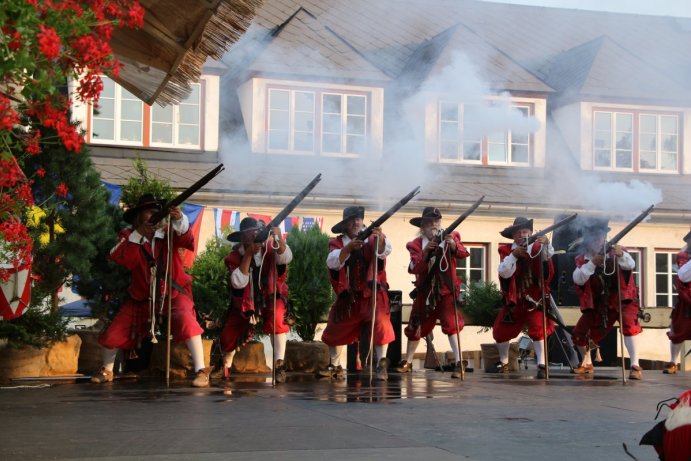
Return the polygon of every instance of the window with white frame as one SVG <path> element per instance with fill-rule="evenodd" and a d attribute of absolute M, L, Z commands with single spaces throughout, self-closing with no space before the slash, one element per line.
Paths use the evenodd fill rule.
<path fill-rule="evenodd" d="M 483 108 L 475 104 L 462 104 L 441 101 L 439 105 L 439 162 L 490 164 L 497 165 L 529 165 L 531 156 L 531 137 L 529 133 L 522 134 L 510 131 L 492 133 L 486 136 L 481 135 L 482 127 L 477 126 Z M 525 118 L 531 115 L 531 107 L 527 105 L 521 105 L 513 104 L 510 109 L 519 111 Z"/>
<path fill-rule="evenodd" d="M 369 121 L 368 108 L 368 94 L 360 94 L 340 93 L 318 89 L 308 90 L 269 88 L 268 95 L 267 148 L 269 152 L 317 153 L 323 155 L 359 156 L 366 153 Z"/>
<path fill-rule="evenodd" d="M 640 167 L 641 171 L 678 171 L 679 140 L 678 131 L 679 130 L 678 117 L 674 115 L 640 114 Z"/>
<path fill-rule="evenodd" d="M 643 289 L 642 282 L 644 278 L 642 274 L 644 266 L 643 263 L 643 254 L 641 250 L 636 248 L 627 248 L 627 252 L 631 255 L 635 263 L 635 267 L 633 273 L 634 280 L 638 289 L 638 299 L 642 301 L 644 299 L 643 294 Z"/>
<path fill-rule="evenodd" d="M 322 136 L 321 149 L 323 153 L 344 154 L 352 154 L 359 155 L 364 154 L 366 149 L 367 123 L 367 115 L 366 110 L 367 104 L 366 97 L 362 95 L 322 93 Z"/>
<path fill-rule="evenodd" d="M 177 105 L 168 104 L 165 108 L 155 103 L 151 108 L 151 145 L 163 147 L 167 146 L 178 147 L 200 147 L 201 108 L 201 92 L 199 84 L 191 84 L 191 94 Z"/>
<path fill-rule="evenodd" d="M 673 280 L 678 269 L 676 261 L 676 252 L 668 251 L 655 251 L 655 281 L 656 307 L 671 307 L 675 305 L 677 296 L 677 290 Z"/>
<path fill-rule="evenodd" d="M 112 80 L 106 77 L 102 77 L 103 83 L 103 90 L 100 96 L 98 108 L 92 112 L 91 143 L 112 143 L 136 145 L 141 145 L 143 138 L 143 102 L 127 90 L 118 85 Z"/>
<path fill-rule="evenodd" d="M 269 89 L 268 141 L 268 151 L 283 151 L 314 152 L 314 147 L 315 94 L 311 91 L 305 91 L 274 89 Z"/>
<path fill-rule="evenodd" d="M 593 116 L 593 168 L 600 169 L 652 172 L 677 172 L 679 168 L 679 117 L 674 114 L 651 113 L 638 111 L 611 111 L 595 110 Z"/>
<path fill-rule="evenodd" d="M 486 280 L 487 276 L 486 266 L 487 262 L 487 249 L 486 245 L 476 244 L 467 244 L 463 244 L 470 254 L 468 257 L 457 260 L 457 276 L 463 279 L 463 283 L 466 284 L 480 282 Z"/>

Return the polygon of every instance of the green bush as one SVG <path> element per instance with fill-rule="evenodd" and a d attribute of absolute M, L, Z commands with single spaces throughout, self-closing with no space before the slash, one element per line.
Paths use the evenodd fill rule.
<path fill-rule="evenodd" d="M 474 325 L 483 327 L 481 331 L 486 332 L 493 326 L 495 319 L 499 312 L 502 304 L 502 293 L 493 281 L 482 281 L 469 284 L 465 296 L 463 304 L 463 310 L 468 316 Z"/>
<path fill-rule="evenodd" d="M 313 341 L 317 324 L 324 321 L 333 301 L 333 297 L 326 262 L 330 237 L 322 232 L 317 226 L 309 230 L 304 232 L 297 228 L 293 229 L 288 236 L 287 243 L 293 254 L 293 260 L 289 266 L 287 282 L 289 287 L 289 298 L 292 308 L 292 313 L 295 318 L 294 331 L 305 341 Z"/>
<path fill-rule="evenodd" d="M 6 338 L 8 347 L 18 348 L 24 346 L 32 346 L 36 348 L 40 348 L 48 346 L 53 343 L 64 340 L 67 335 L 67 325 L 68 319 L 63 317 L 57 312 L 52 312 L 48 309 L 44 309 L 32 306 L 29 306 L 20 317 L 10 320 L 4 321 L 0 321 L 0 338 Z"/>
<path fill-rule="evenodd" d="M 230 308 L 229 273 L 223 259 L 231 252 L 232 247 L 221 238 L 214 237 L 207 242 L 205 251 L 197 256 L 189 273 L 193 276 L 192 287 L 196 310 L 201 319 L 205 338 L 214 339 L 219 338 L 228 309 Z"/>

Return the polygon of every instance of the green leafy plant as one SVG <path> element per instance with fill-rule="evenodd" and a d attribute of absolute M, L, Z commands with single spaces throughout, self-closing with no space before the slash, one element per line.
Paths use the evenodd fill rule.
<path fill-rule="evenodd" d="M 289 287 L 289 300 L 292 306 L 292 313 L 295 318 L 294 331 L 305 341 L 313 341 L 317 324 L 324 321 L 326 316 L 333 301 L 333 297 L 328 272 L 325 265 L 330 237 L 315 226 L 306 232 L 295 227 L 289 234 L 287 242 L 293 253 L 293 260 L 289 265 L 287 282 Z"/>
<path fill-rule="evenodd" d="M 231 247 L 221 238 L 215 237 L 207 241 L 205 251 L 197 256 L 190 272 L 193 278 L 192 286 L 197 314 L 201 319 L 205 337 L 211 339 L 217 339 L 220 335 L 227 312 L 230 305 L 229 278 L 228 270 L 223 259 L 230 253 Z"/>
<path fill-rule="evenodd" d="M 158 178 L 149 171 L 145 161 L 140 158 L 133 159 L 133 164 L 135 171 L 135 175 L 131 176 L 122 188 L 121 201 L 126 207 L 134 207 L 137 203 L 139 198 L 146 193 L 152 194 L 155 198 L 167 201 L 171 200 L 175 195 L 171 187 L 170 183 L 166 180 Z"/>
<path fill-rule="evenodd" d="M 502 300 L 502 294 L 494 281 L 480 281 L 468 285 L 462 307 L 464 312 L 473 325 L 482 327 L 481 332 L 489 331 L 493 325 L 496 317 L 500 311 Z"/>
<path fill-rule="evenodd" d="M 7 347 L 18 348 L 25 346 L 31 346 L 36 348 L 40 348 L 48 346 L 53 343 L 64 340 L 67 335 L 67 325 L 68 319 L 61 316 L 60 313 L 47 311 L 38 307 L 30 306 L 25 311 L 22 316 L 16 318 L 8 321 L 0 321 L 0 338 L 7 339 Z"/>

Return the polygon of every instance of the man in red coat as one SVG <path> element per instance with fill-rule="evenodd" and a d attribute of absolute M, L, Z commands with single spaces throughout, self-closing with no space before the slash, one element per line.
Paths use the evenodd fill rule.
<path fill-rule="evenodd" d="M 232 233 L 227 237 L 229 241 L 236 243 L 232 251 L 224 260 L 230 274 L 231 307 L 220 337 L 222 348 L 225 354 L 224 363 L 226 373 L 231 366 L 235 352 L 253 336 L 253 326 L 257 323 L 259 315 L 263 318 L 263 333 L 271 336 L 272 341 L 275 321 L 276 342 L 273 346 L 274 365 L 276 374 L 276 381 L 282 383 L 286 381 L 286 374 L 284 361 L 287 338 L 290 326 L 285 322 L 288 287 L 286 283 L 287 273 L 287 266 L 292 260 L 292 253 L 282 236 L 280 228 L 276 227 L 272 229 L 270 238 L 263 242 L 255 242 L 255 237 L 264 226 L 263 222 L 247 216 L 240 222 L 240 230 Z M 274 286 L 276 307 L 274 313 Z"/>
<path fill-rule="evenodd" d="M 513 243 L 499 245 L 500 263 L 498 269 L 503 297 L 503 305 L 493 325 L 493 336 L 497 344 L 500 361 L 496 364 L 497 372 L 508 373 L 509 341 L 518 336 L 527 323 L 528 335 L 532 339 L 538 368 L 537 378 L 545 378 L 544 333 L 542 306 L 539 301 L 542 297 L 543 285 L 546 296 L 550 293 L 549 286 L 554 274 L 552 259 L 554 250 L 548 238 L 543 235 L 528 245 L 528 238 L 533 234 L 533 220 L 522 217 L 516 217 L 512 225 L 500 232 L 503 237 L 512 239 Z M 554 331 L 553 320 L 547 319 L 547 336 Z"/>
<path fill-rule="evenodd" d="M 133 226 L 120 232 L 117 244 L 110 252 L 109 259 L 131 271 L 131 281 L 128 291 L 129 298 L 121 307 L 110 325 L 100 337 L 99 342 L 104 348 L 102 369 L 92 377 L 91 382 L 103 383 L 112 381 L 115 357 L 118 349 L 136 349 L 148 335 L 155 339 L 153 324 L 167 314 L 166 266 L 168 258 L 168 247 L 172 236 L 171 274 L 172 279 L 171 296 L 172 315 L 171 320 L 172 333 L 175 342 L 185 342 L 191 353 L 196 376 L 192 384 L 196 387 L 208 387 L 211 368 L 205 367 L 201 335 L 203 330 L 196 319 L 191 287 L 191 277 L 185 273 L 179 249 L 194 250 L 194 237 L 189 231 L 189 221 L 179 208 L 171 208 L 170 213 L 172 235 L 166 232 L 167 225 L 152 225 L 149 221 L 153 214 L 162 209 L 162 202 L 149 194 L 143 194 L 136 206 L 124 212 L 124 220 Z"/>
<path fill-rule="evenodd" d="M 410 219 L 410 223 L 419 228 L 419 236 L 407 244 L 411 260 L 407 271 L 415 276 L 415 296 L 409 321 L 405 331 L 408 340 L 406 357 L 395 370 L 403 373 L 412 371 L 412 360 L 421 338 L 427 336 L 435 327 L 437 319 L 440 320 L 442 332 L 447 335 L 454 355 L 454 369 L 451 378 L 460 378 L 462 365 L 457 336 L 464 327 L 463 318 L 456 308 L 456 300 L 460 291 L 461 281 L 456 272 L 456 260 L 470 255 L 461 242 L 460 234 L 454 231 L 445 237 L 443 242 L 438 243 L 437 238 L 441 231 L 441 224 L 442 215 L 438 208 L 428 207 L 423 210 L 422 216 Z M 431 283 L 423 287 L 429 271 L 435 264 L 437 257 L 441 257 Z"/>
<path fill-rule="evenodd" d="M 396 338 L 391 324 L 385 267 L 385 258 L 391 253 L 391 245 L 379 227 L 375 228 L 370 236 L 364 240 L 357 239 L 359 232 L 363 230 L 364 208 L 359 206 L 344 208 L 342 221 L 332 227 L 332 233 L 340 235 L 330 241 L 326 264 L 330 272 L 331 283 L 337 298 L 330 310 L 327 324 L 321 340 L 328 345 L 330 350 L 330 363 L 327 369 L 318 371 L 320 376 L 342 379 L 346 376 L 340 360 L 344 347 L 356 341 L 363 326 L 367 324 L 367 332 L 371 327 L 373 295 L 376 297 L 376 306 L 374 328 L 374 349 L 378 360 L 376 376 L 379 380 L 388 380 L 386 352 L 389 344 Z M 373 281 L 377 278 L 376 293 L 372 293 Z"/>
<path fill-rule="evenodd" d="M 615 322 L 619 320 L 619 307 L 621 303 L 623 324 L 621 326 L 625 345 L 630 357 L 631 369 L 629 378 L 633 380 L 641 380 L 642 374 L 637 353 L 638 335 L 643 331 L 638 319 L 639 306 L 638 301 L 638 293 L 633 274 L 635 262 L 629 253 L 620 245 L 615 245 L 607 255 L 602 254 L 605 248 L 606 236 L 609 229 L 607 220 L 593 219 L 583 228 L 583 253 L 576 257 L 576 268 L 573 274 L 582 314 L 573 330 L 573 340 L 583 358 L 582 365 L 572 371 L 577 374 L 592 374 L 594 371 L 589 351 L 585 349 L 591 343 L 598 344 L 612 328 Z M 621 302 L 620 304 L 618 291 L 621 290 Z"/>
<path fill-rule="evenodd" d="M 678 293 L 677 303 L 672 312 L 670 330 L 667 334 L 670 340 L 670 362 L 666 363 L 663 370 L 664 374 L 675 374 L 678 369 L 677 365 L 680 361 L 681 350 L 685 340 L 691 340 L 691 260 L 690 256 L 691 240 L 691 231 L 684 238 L 686 245 L 676 256 L 677 266 L 678 268 L 676 281 Z"/>

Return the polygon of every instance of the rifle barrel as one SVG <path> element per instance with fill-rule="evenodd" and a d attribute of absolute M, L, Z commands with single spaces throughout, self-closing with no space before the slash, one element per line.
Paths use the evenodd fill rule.
<path fill-rule="evenodd" d="M 265 228 L 260 231 L 255 238 L 255 243 L 263 242 L 268 239 L 269 233 L 273 227 L 278 226 L 297 206 L 308 194 L 316 185 L 321 179 L 321 173 L 318 173 L 313 180 L 300 192 L 267 224 Z"/>
<path fill-rule="evenodd" d="M 382 215 L 378 219 L 373 222 L 366 228 L 359 233 L 357 237 L 358 240 L 364 240 L 370 236 L 375 227 L 379 227 L 395 213 L 407 203 L 414 197 L 419 194 L 420 190 L 420 186 L 417 186 Z"/>
<path fill-rule="evenodd" d="M 168 215 L 171 209 L 180 205 L 191 196 L 209 182 L 222 171 L 224 170 L 224 164 L 220 164 L 198 180 L 191 186 L 183 191 L 171 200 L 165 204 L 163 208 L 152 216 L 150 220 L 151 224 L 156 224 Z"/>

